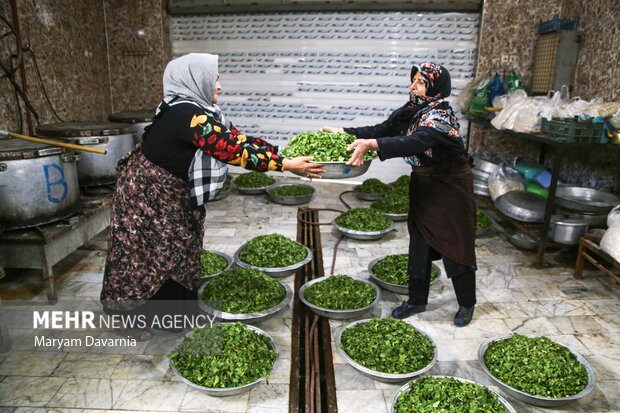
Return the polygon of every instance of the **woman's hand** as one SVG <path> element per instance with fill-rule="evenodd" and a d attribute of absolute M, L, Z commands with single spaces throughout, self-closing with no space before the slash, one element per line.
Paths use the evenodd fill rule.
<path fill-rule="evenodd" d="M 334 132 L 332 133 L 340 132 L 344 132 L 344 129 L 340 127 L 333 127 L 325 126 L 320 129 L 320 130 L 324 132 Z"/>
<path fill-rule="evenodd" d="M 321 175 L 318 173 L 325 172 L 324 165 L 319 163 L 312 162 L 313 156 L 302 156 L 290 159 L 287 158 L 283 160 L 283 168 L 285 171 L 289 171 L 301 176 L 309 178 L 321 178 Z"/>
<path fill-rule="evenodd" d="M 348 146 L 347 149 L 349 151 L 354 151 L 350 159 L 346 163 L 346 165 L 359 166 L 363 164 L 364 160 L 364 156 L 368 151 L 373 150 L 377 150 L 378 148 L 377 139 L 357 139 Z"/>

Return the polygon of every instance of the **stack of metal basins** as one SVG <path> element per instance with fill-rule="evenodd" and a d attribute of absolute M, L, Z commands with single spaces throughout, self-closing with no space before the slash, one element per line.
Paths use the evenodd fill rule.
<path fill-rule="evenodd" d="M 493 163 L 482 159 L 477 157 L 473 157 L 474 161 L 474 166 L 472 169 L 474 180 L 474 193 L 478 195 L 483 196 L 490 197 L 488 186 L 488 179 L 495 170 L 499 169 L 499 165 Z"/>

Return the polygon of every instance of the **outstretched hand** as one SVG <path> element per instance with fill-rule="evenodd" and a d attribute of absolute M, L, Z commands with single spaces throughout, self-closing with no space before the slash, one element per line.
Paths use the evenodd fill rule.
<path fill-rule="evenodd" d="M 344 132 L 344 129 L 340 127 L 335 127 L 325 126 L 320 129 L 323 132 L 334 132 L 332 133 L 339 132 Z"/>
<path fill-rule="evenodd" d="M 364 160 L 364 155 L 371 150 L 377 150 L 378 148 L 377 139 L 357 139 L 348 146 L 347 149 L 349 151 L 354 151 L 351 157 L 346 163 L 346 165 L 355 166 L 359 166 L 363 164 Z"/>
<path fill-rule="evenodd" d="M 320 174 L 321 172 L 325 172 L 324 165 L 320 163 L 312 162 L 313 156 L 303 156 L 290 159 L 285 159 L 283 162 L 284 169 L 287 171 L 291 171 L 297 175 L 302 176 L 309 178 L 323 178 Z"/>

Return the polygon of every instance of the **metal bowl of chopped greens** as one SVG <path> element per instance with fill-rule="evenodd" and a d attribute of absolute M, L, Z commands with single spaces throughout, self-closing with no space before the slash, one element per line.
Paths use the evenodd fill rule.
<path fill-rule="evenodd" d="M 263 173 L 257 172 L 247 172 L 249 173 L 244 173 L 236 177 L 232 182 L 232 184 L 240 193 L 250 195 L 261 194 L 265 193 L 266 189 L 276 183 L 275 179 Z"/>
<path fill-rule="evenodd" d="M 199 299 L 198 303 L 201 310 L 208 314 L 216 317 L 221 320 L 227 321 L 252 322 L 258 322 L 271 317 L 287 306 L 291 301 L 293 294 L 289 285 L 281 283 L 275 279 L 270 278 L 273 282 L 277 282 L 282 290 L 282 298 L 278 303 L 271 307 L 258 311 L 241 313 L 239 312 L 228 312 L 220 310 L 223 306 L 230 303 L 224 303 L 220 301 L 210 301 L 203 298 L 205 291 L 209 283 L 217 278 L 213 277 L 205 282 L 198 290 L 198 295 Z M 234 303 L 236 308 L 246 307 L 254 305 L 261 305 L 266 302 L 271 301 L 273 295 L 266 291 L 259 291 L 251 290 L 246 288 L 243 293 L 224 293 L 230 300 L 245 301 L 240 303 Z M 252 297 L 239 297 L 246 292 L 251 293 Z M 248 287 L 246 282 L 243 287 Z M 260 297 L 261 294 L 267 297 Z"/>
<path fill-rule="evenodd" d="M 408 285 L 407 264 L 405 256 L 409 254 L 397 254 L 374 259 L 369 263 L 368 268 L 370 275 L 369 280 L 378 285 L 385 290 L 399 294 L 405 295 L 409 295 Z M 431 271 L 431 285 L 437 282 L 441 275 L 441 271 L 440 267 L 433 263 Z M 385 267 L 378 269 L 381 271 L 375 271 L 375 267 L 380 261 L 384 261 L 379 265 Z M 405 283 L 395 283 L 396 278 Z M 388 274 L 383 274 L 382 271 L 390 272 Z M 389 280 L 383 279 L 388 278 Z M 382 274 L 377 274 L 379 272 Z"/>
<path fill-rule="evenodd" d="M 223 185 L 223 187 L 217 196 L 213 199 L 208 202 L 218 201 L 223 199 L 227 197 L 231 193 L 232 189 L 232 176 L 228 174 Z"/>
<path fill-rule="evenodd" d="M 223 252 L 212 250 L 202 250 L 200 258 L 203 278 L 207 278 L 215 276 L 231 268 L 234 264 L 233 258 Z"/>
<path fill-rule="evenodd" d="M 253 265 L 243 261 L 240 257 L 244 248 L 253 240 L 250 240 L 241 245 L 234 255 L 234 260 L 237 266 L 244 268 L 255 269 L 263 272 L 272 277 L 281 278 L 289 276 L 295 273 L 300 268 L 309 263 L 312 259 L 312 253 L 310 249 L 302 244 L 297 244 L 305 249 L 306 253 L 305 258 L 286 266 L 276 267 L 272 267 Z M 277 254 L 279 258 L 283 258 L 283 254 L 280 254 L 276 249 L 272 249 L 268 252 Z M 260 251 L 251 251 L 254 253 L 258 253 Z"/>
<path fill-rule="evenodd" d="M 338 332 L 336 338 L 336 344 L 341 355 L 351 366 L 365 375 L 379 381 L 389 383 L 397 383 L 412 379 L 423 374 L 432 368 L 437 360 L 437 346 L 429 336 L 406 322 L 388 317 L 381 319 L 377 318 L 359 320 L 349 323 Z M 402 373 L 390 373 L 377 369 L 402 371 L 406 371 Z M 364 329 L 366 322 L 368 328 Z M 390 339 L 386 340 L 389 335 Z"/>
<path fill-rule="evenodd" d="M 266 189 L 267 197 L 273 202 L 284 205 L 298 205 L 305 204 L 311 201 L 315 191 L 314 187 L 304 184 L 277 184 L 271 186 Z"/>
<path fill-rule="evenodd" d="M 305 283 L 300 287 L 298 295 L 301 301 L 316 314 L 328 318 L 340 320 L 360 317 L 370 310 L 380 301 L 381 296 L 381 292 L 378 286 L 372 283 L 367 280 L 354 277 L 335 275 L 330 276 L 326 276 L 311 280 Z M 335 288 L 334 287 L 326 288 L 332 296 L 326 299 L 336 304 L 347 303 L 351 303 L 354 299 L 371 303 L 363 304 L 357 308 L 345 309 L 332 309 L 319 306 L 308 301 L 306 294 L 307 289 L 321 282 L 327 281 L 333 277 L 346 277 L 352 280 L 371 287 L 374 291 L 374 299 L 363 297 L 362 292 L 358 291 L 358 294 L 353 295 L 350 290 Z M 333 296 L 334 291 L 342 293 L 340 296 Z"/>
<path fill-rule="evenodd" d="M 456 377 L 435 375 L 431 376 L 423 376 L 413 380 L 400 387 L 392 399 L 390 413 L 407 413 L 421 410 L 425 406 L 429 412 L 450 411 L 459 411 L 463 412 L 474 411 L 489 413 L 517 413 L 507 400 L 489 388 L 476 382 Z"/>
<path fill-rule="evenodd" d="M 319 162 L 324 165 L 325 172 L 320 173 L 323 179 L 343 179 L 356 177 L 362 175 L 367 172 L 373 160 L 365 160 L 362 165 L 358 166 L 354 166 L 346 165 L 346 161 L 338 162 Z"/>
<path fill-rule="evenodd" d="M 350 238 L 362 240 L 375 240 L 382 237 L 394 229 L 393 222 L 376 209 L 368 208 L 353 208 L 341 214 L 332 221 L 333 226 L 343 235 Z"/>
<path fill-rule="evenodd" d="M 481 344 L 478 351 L 478 358 L 484 371 L 498 387 L 513 398 L 533 405 L 545 407 L 559 406 L 586 397 L 595 387 L 595 372 L 587 360 L 571 347 L 556 342 L 545 337 L 540 337 L 516 334 L 490 338 Z M 506 362 L 510 362 L 512 366 L 506 367 L 501 365 Z M 547 397 L 556 393 L 558 397 Z M 510 357 L 506 357 L 506 353 L 510 353 Z M 545 397 L 539 393 L 546 393 Z"/>
<path fill-rule="evenodd" d="M 395 189 L 391 186 L 384 183 L 376 178 L 370 178 L 365 180 L 362 184 L 354 187 L 354 191 L 357 198 L 362 200 L 369 201 L 375 201 L 380 200 Z"/>
<path fill-rule="evenodd" d="M 176 347 L 168 357 L 171 370 L 184 383 L 211 396 L 221 397 L 237 395 L 246 392 L 265 380 L 271 373 L 279 354 L 279 349 L 273 337 L 264 331 L 256 327 L 239 323 L 220 323 L 211 327 L 207 326 L 190 331 L 185 337 L 179 340 Z M 237 380 L 252 380 L 242 386 L 226 387 L 224 380 L 230 380 L 234 375 Z M 217 387 L 209 387 L 196 383 L 192 380 L 213 383 L 217 383 Z M 233 345 L 227 346 L 226 340 L 234 341 Z M 210 330 L 215 327 L 223 330 Z M 208 343 L 212 343 L 213 347 L 208 347 Z M 232 347 L 230 353 L 226 347 Z M 215 369 L 209 369 L 211 363 Z M 204 355 L 201 361 L 199 355 Z"/>

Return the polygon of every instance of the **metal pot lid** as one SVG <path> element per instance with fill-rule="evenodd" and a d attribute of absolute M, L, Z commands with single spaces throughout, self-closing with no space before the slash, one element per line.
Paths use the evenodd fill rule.
<path fill-rule="evenodd" d="M 151 122 L 154 115 L 154 110 L 150 109 L 141 109 L 139 110 L 131 110 L 114 113 L 109 115 L 109 120 L 113 122 L 129 123 L 131 124 L 147 122 Z"/>
<path fill-rule="evenodd" d="M 6 161 L 10 160 L 29 159 L 58 154 L 63 152 L 62 148 L 15 139 L 0 139 L 0 160 Z"/>
<path fill-rule="evenodd" d="M 43 137 L 61 137 L 65 138 L 70 137 L 111 136 L 116 135 L 129 134 L 133 133 L 131 126 L 125 123 L 97 122 L 66 122 L 40 125 L 36 128 L 36 134 Z"/>

